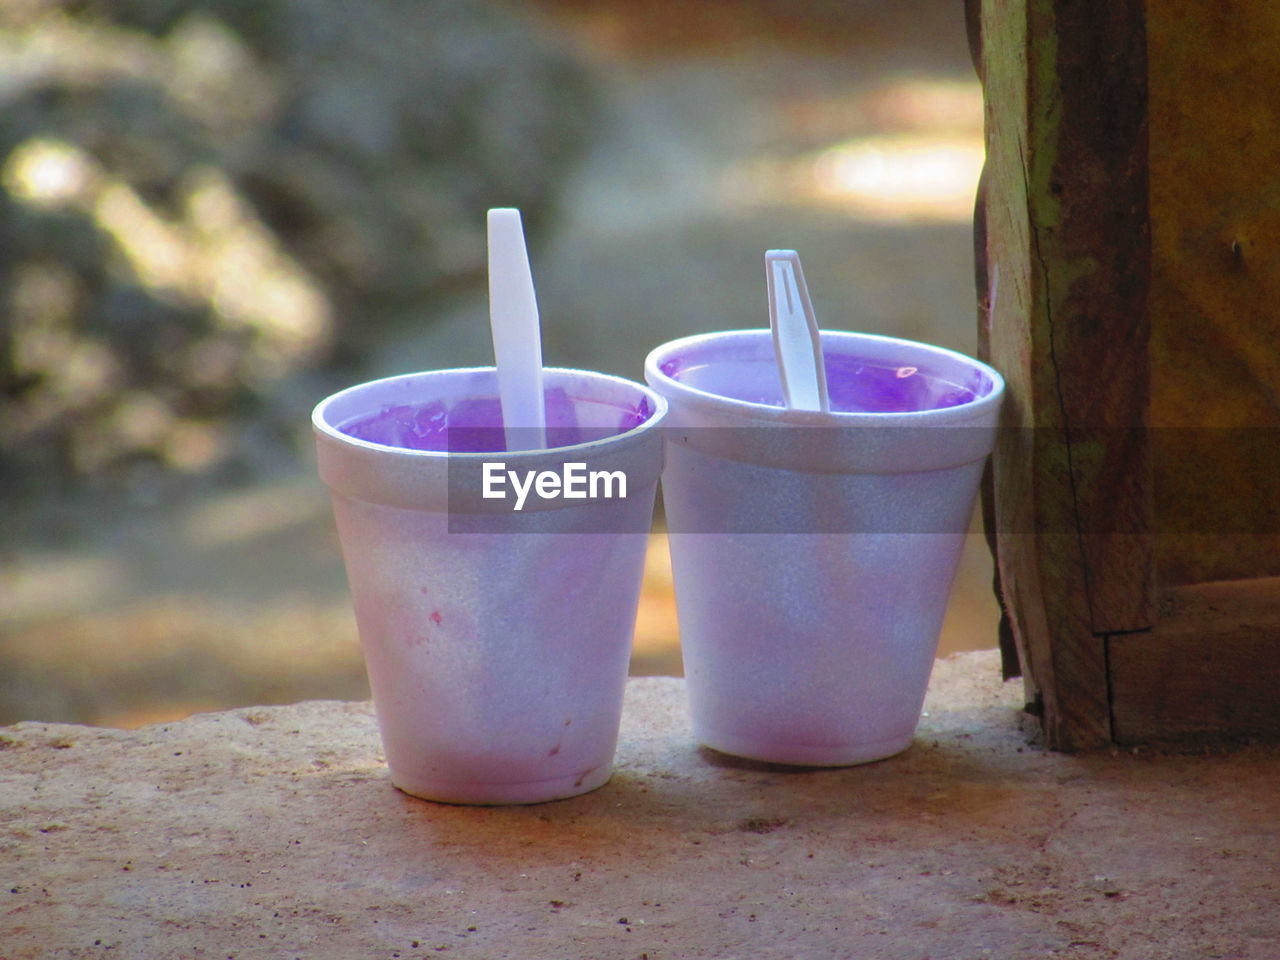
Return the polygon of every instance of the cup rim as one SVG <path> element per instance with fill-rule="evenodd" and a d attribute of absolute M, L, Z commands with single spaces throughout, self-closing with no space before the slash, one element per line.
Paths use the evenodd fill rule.
<path fill-rule="evenodd" d="M 675 352 L 715 341 L 772 339 L 771 328 L 748 328 L 695 334 L 671 340 L 651 350 L 644 362 L 645 380 L 653 387 L 661 386 L 664 395 L 759 419 L 781 422 L 820 425 L 867 423 L 873 422 L 885 425 L 903 421 L 965 419 L 1002 399 L 1006 386 L 1003 376 L 988 364 L 955 350 L 905 338 L 851 331 L 822 329 L 820 333 L 823 339 L 890 344 L 959 362 L 978 370 L 991 379 L 992 387 L 988 393 L 969 402 L 950 407 L 933 408 L 916 411 L 808 411 L 737 399 L 690 386 L 662 372 L 661 364 Z"/>
<path fill-rule="evenodd" d="M 356 392 L 383 384 L 406 379 L 491 372 L 496 375 L 496 366 L 483 366 L 444 368 L 403 373 L 351 385 L 324 398 L 312 409 L 311 422 L 316 432 L 336 442 L 382 454 L 400 455 L 428 460 L 476 461 L 481 462 L 500 456 L 562 455 L 588 451 L 638 437 L 659 424 L 667 414 L 668 404 L 666 398 L 646 384 L 615 375 L 596 371 L 562 367 L 543 367 L 543 373 L 565 374 L 609 381 L 636 389 L 653 404 L 653 413 L 641 423 L 623 432 L 592 440 L 553 448 L 504 451 L 474 451 L 460 452 L 414 449 L 389 445 L 350 436 L 329 422 L 324 415 L 332 405 Z"/>

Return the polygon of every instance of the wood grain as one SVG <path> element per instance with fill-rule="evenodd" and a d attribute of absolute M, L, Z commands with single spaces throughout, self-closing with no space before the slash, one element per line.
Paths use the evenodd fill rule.
<path fill-rule="evenodd" d="M 1280 9 L 1256 2 L 1225 7 L 1205 0 L 1072 4 L 1062 0 L 983 0 L 976 36 L 986 100 L 988 158 L 977 217 L 979 344 L 1010 384 L 1005 426 L 993 462 L 989 513 L 994 515 L 999 586 L 1030 693 L 1038 699 L 1046 743 L 1055 749 L 1280 734 L 1280 579 L 1251 579 L 1280 572 L 1280 443 L 1280 318 L 1280 189 L 1271 186 L 1280 158 L 1280 101 L 1257 92 L 1280 88 Z M 1155 608 L 1156 575 L 1169 589 Z M 1148 86 L 1147 12 L 1152 36 Z"/>
<path fill-rule="evenodd" d="M 980 32 L 987 126 L 988 169 L 984 208 L 988 286 L 998 286 L 985 337 L 988 357 L 1007 377 L 1009 392 L 1000 444 L 993 459 L 998 569 L 1020 656 L 1040 699 L 1046 740 L 1053 748 L 1078 749 L 1111 741 L 1105 635 L 1152 626 L 1151 502 L 1149 457 L 1144 432 L 1149 380 L 1147 374 L 1149 243 L 1146 191 L 1147 148 L 1144 4 L 1135 0 L 1088 6 L 1057 0 L 984 0 Z"/>
<path fill-rule="evenodd" d="M 1280 349 L 1280 189 L 1275 176 L 1280 164 L 1280 100 L 1273 93 L 1280 88 L 1280 5 L 1263 2 L 1221 3 L 1214 0 L 1149 0 L 1152 236 L 1152 311 L 1159 321 L 1152 330 L 1152 423 L 1156 428 L 1154 470 L 1161 514 L 1156 559 L 1162 585 L 1280 574 L 1280 538 L 1274 482 L 1262 489 L 1258 484 L 1280 474 Z M 1231 457 L 1231 442 L 1212 435 L 1244 427 L 1271 437 Z M 1229 503 L 1230 530 L 1213 513 Z M 1169 529 L 1174 519 L 1195 530 L 1178 534 Z"/>
<path fill-rule="evenodd" d="M 1280 736 L 1280 590 L 1280 577 L 1188 585 L 1168 590 L 1162 600 L 1160 623 L 1149 633 L 1115 637 L 1109 641 L 1114 703 L 1114 737 L 1117 743 L 1132 744 Z"/>

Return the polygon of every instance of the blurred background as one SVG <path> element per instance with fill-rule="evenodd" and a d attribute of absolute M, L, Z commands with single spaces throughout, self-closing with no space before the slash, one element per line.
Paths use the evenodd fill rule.
<path fill-rule="evenodd" d="M 229 706 L 368 696 L 327 496 L 315 477 L 307 416 L 315 401 L 358 380 L 427 368 L 491 362 L 484 284 L 484 210 L 515 205 L 524 212 L 549 364 L 592 367 L 639 379 L 644 354 L 665 339 L 697 331 L 767 325 L 762 257 L 768 247 L 799 249 L 822 326 L 894 334 L 975 352 L 971 211 L 982 154 L 982 108 L 958 0 L 539 0 L 520 4 L 470 0 L 6 0 L 0 7 L 0 725 L 26 719 L 132 726 Z M 636 674 L 680 674 L 678 635 L 664 536 L 653 534 L 631 670 Z M 942 638 L 943 653 L 996 645 L 990 557 L 977 533 L 970 536 Z"/>

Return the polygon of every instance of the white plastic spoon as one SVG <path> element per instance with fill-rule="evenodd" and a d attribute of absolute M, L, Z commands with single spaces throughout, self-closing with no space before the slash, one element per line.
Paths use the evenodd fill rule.
<path fill-rule="evenodd" d="M 546 449 L 545 408 L 542 383 L 542 356 L 537 302 L 526 247 L 520 212 L 513 208 L 494 208 L 487 213 L 489 300 L 491 327 L 503 424 L 508 450 Z"/>
<path fill-rule="evenodd" d="M 798 254 L 793 250 L 769 250 L 765 255 L 770 321 L 785 403 L 790 409 L 829 412 L 829 398 L 818 327 Z"/>

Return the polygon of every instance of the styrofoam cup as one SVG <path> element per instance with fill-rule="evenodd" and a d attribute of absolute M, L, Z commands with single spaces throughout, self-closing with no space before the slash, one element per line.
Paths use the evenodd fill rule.
<path fill-rule="evenodd" d="M 785 409 L 770 330 L 764 329 L 699 335 L 666 343 L 647 356 L 645 380 L 670 403 L 663 489 L 685 669 L 695 737 L 706 746 L 738 756 L 786 764 L 849 765 L 884 758 L 908 748 L 917 725 L 951 585 L 986 458 L 993 444 L 1004 380 L 991 367 L 949 350 L 895 338 L 839 332 L 821 334 L 831 413 Z"/>
<path fill-rule="evenodd" d="M 323 400 L 312 413 L 320 476 L 330 489 L 359 631 L 391 779 L 402 791 L 431 800 L 479 804 L 532 803 L 572 796 L 601 786 L 611 775 L 650 520 L 662 460 L 661 425 L 667 402 L 640 384 L 599 373 L 547 368 L 544 380 L 550 449 L 504 453 L 500 413 L 493 367 L 429 371 L 360 384 Z M 600 486 L 595 497 L 576 499 L 529 496 L 518 512 L 510 489 L 502 500 L 484 497 L 485 462 L 514 471 L 562 471 L 567 463 L 626 475 L 626 497 Z"/>

